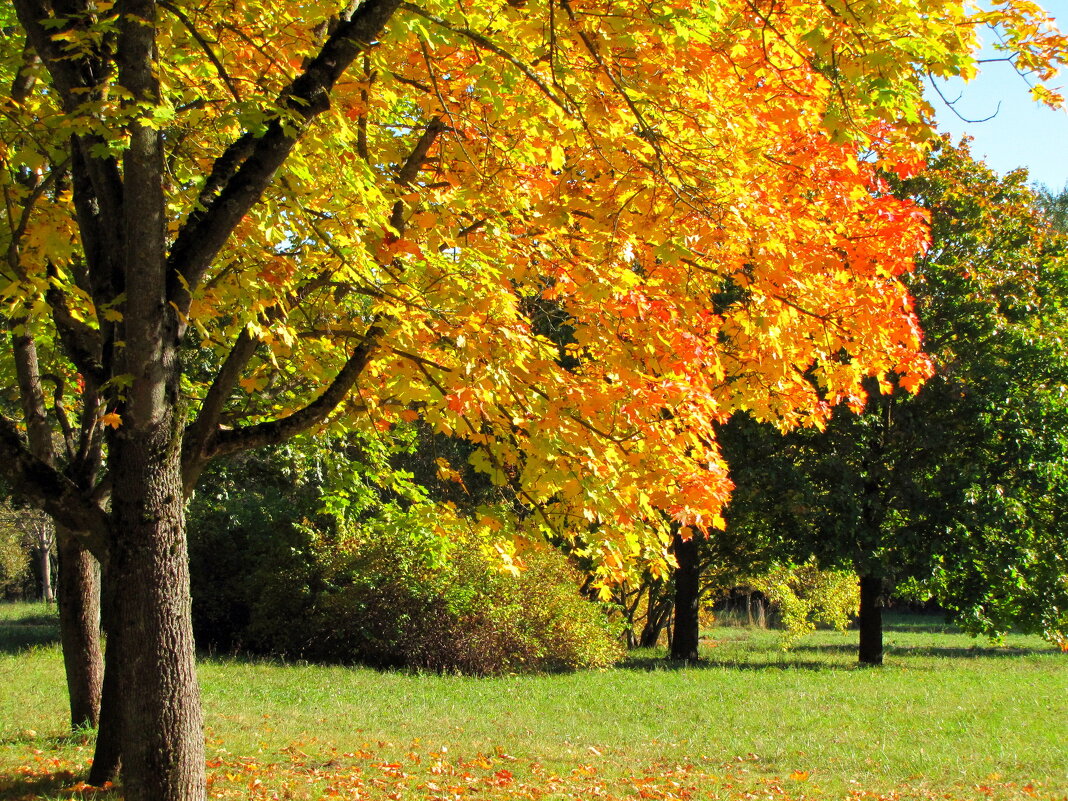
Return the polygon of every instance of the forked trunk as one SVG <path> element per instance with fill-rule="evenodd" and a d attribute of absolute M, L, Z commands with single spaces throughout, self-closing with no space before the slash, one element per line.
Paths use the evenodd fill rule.
<path fill-rule="evenodd" d="M 860 601 L 858 627 L 859 631 L 859 662 L 863 665 L 877 666 L 883 663 L 882 600 L 882 578 L 870 575 L 865 575 L 860 577 Z"/>
<path fill-rule="evenodd" d="M 650 583 L 646 621 L 639 640 L 639 647 L 646 648 L 656 647 L 662 632 L 670 620 L 673 602 L 670 596 L 663 592 L 663 586 L 658 582 Z"/>
<path fill-rule="evenodd" d="M 673 550 L 678 566 L 675 575 L 674 627 L 670 653 L 672 659 L 693 662 L 698 661 L 699 629 L 699 537 L 695 534 L 687 541 L 677 534 L 674 537 Z"/>
<path fill-rule="evenodd" d="M 57 538 L 59 559 L 58 582 L 58 599 L 61 638 L 71 713 L 71 723 L 74 728 L 97 727 L 99 720 L 103 667 L 100 637 L 100 587 L 97 561 L 77 540 L 73 534 L 57 526 Z"/>

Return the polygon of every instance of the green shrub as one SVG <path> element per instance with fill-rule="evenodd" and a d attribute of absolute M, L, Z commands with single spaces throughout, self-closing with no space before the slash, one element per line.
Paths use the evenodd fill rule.
<path fill-rule="evenodd" d="M 5 526 L 0 526 L 0 599 L 9 594 L 16 594 L 23 589 L 30 572 L 29 557 L 28 552 L 21 542 L 22 536 L 21 532 L 11 527 Z"/>
<path fill-rule="evenodd" d="M 525 554 L 518 576 L 505 570 L 495 549 L 475 537 L 449 539 L 436 532 L 431 505 L 404 510 L 387 503 L 359 523 L 301 519 L 272 514 L 273 501 L 265 497 L 241 503 L 238 513 L 200 513 L 191 527 L 194 626 L 201 646 L 305 659 L 479 674 L 563 670 L 610 665 L 622 656 L 618 627 L 610 621 L 605 607 L 585 599 L 579 592 L 580 577 L 562 554 L 550 549 Z"/>
<path fill-rule="evenodd" d="M 778 611 L 784 630 L 782 646 L 789 649 L 801 638 L 815 631 L 817 623 L 823 623 L 841 631 L 846 629 L 859 607 L 859 588 L 856 574 L 851 571 L 821 569 L 814 559 L 800 565 L 776 565 L 766 574 L 750 581 L 751 586 L 761 591 Z"/>

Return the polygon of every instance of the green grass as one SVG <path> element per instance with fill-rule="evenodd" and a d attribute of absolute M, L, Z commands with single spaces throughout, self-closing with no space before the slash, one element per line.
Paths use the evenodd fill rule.
<path fill-rule="evenodd" d="M 1068 798 L 1068 657 L 1034 637 L 1010 635 L 998 646 L 968 637 L 927 618 L 890 617 L 887 633 L 887 664 L 878 670 L 855 667 L 854 633 L 818 632 L 788 654 L 779 650 L 775 632 L 733 628 L 713 629 L 702 667 L 668 666 L 656 652 L 639 652 L 618 668 L 608 671 L 480 679 L 262 661 L 208 659 L 200 665 L 210 755 L 228 761 L 246 757 L 268 765 L 290 760 L 329 765 L 361 758 L 416 765 L 443 747 L 454 765 L 485 755 L 533 784 L 547 776 L 573 777 L 593 770 L 602 782 L 624 786 L 628 776 L 680 770 L 695 780 L 694 798 L 734 798 L 776 787 L 804 798 L 845 798 L 860 791 L 901 798 Z M 63 736 L 66 718 L 61 662 L 51 620 L 42 607 L 0 607 L 0 799 L 17 797 L 6 778 L 36 750 L 81 765 L 90 746 Z M 412 790 L 402 798 L 435 798 Z"/>

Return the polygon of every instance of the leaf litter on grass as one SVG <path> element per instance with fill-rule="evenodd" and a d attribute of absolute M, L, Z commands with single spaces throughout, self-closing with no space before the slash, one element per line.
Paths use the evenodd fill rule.
<path fill-rule="evenodd" d="M 537 761 L 521 760 L 503 751 L 462 756 L 451 754 L 446 747 L 429 747 L 414 742 L 401 757 L 388 743 L 366 744 L 356 751 L 341 752 L 331 747 L 293 743 L 271 759 L 238 757 L 221 750 L 209 762 L 209 798 L 231 801 L 315 801 L 338 798 L 390 801 L 463 801 L 468 798 L 489 801 L 641 801 L 811 801 L 815 799 L 840 798 L 850 801 L 1068 801 L 1068 797 L 1038 784 L 1019 785 L 992 777 L 985 783 L 950 792 L 908 786 L 877 794 L 858 787 L 843 794 L 822 791 L 817 770 L 796 770 L 783 777 L 765 775 L 738 762 L 718 766 L 710 760 L 653 763 L 638 774 L 619 775 L 610 769 L 609 757 L 590 747 L 592 760 L 576 765 L 568 771 L 554 772 Z"/>
<path fill-rule="evenodd" d="M 1066 794 L 1038 783 L 1019 785 L 991 776 L 987 782 L 949 792 L 908 786 L 877 794 L 858 787 L 843 794 L 825 792 L 819 785 L 819 770 L 796 770 L 784 777 L 768 776 L 747 767 L 744 760 L 717 766 L 710 760 L 652 763 L 639 774 L 615 775 L 600 749 L 590 748 L 591 761 L 577 765 L 569 771 L 555 773 L 536 761 L 521 760 L 503 751 L 462 756 L 451 754 L 446 747 L 428 747 L 415 742 L 400 756 L 390 743 L 371 743 L 346 753 L 322 743 L 295 742 L 270 755 L 240 756 L 219 747 L 207 762 L 207 798 L 223 801 L 322 801 L 332 799 L 359 801 L 670 801 L 812 801 L 834 797 L 846 801 L 1068 801 Z M 81 781 L 91 761 L 86 747 L 78 747 L 74 754 L 33 748 L 26 763 L 0 777 L 0 801 L 19 801 L 44 798 L 78 801 L 119 799 L 122 791 L 90 787 Z"/>

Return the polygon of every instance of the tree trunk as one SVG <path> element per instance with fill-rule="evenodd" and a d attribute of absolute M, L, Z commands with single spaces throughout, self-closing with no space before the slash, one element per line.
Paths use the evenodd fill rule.
<path fill-rule="evenodd" d="M 46 546 L 37 546 L 32 549 L 32 555 L 34 567 L 34 572 L 38 585 L 38 599 L 44 602 L 51 603 L 55 602 L 55 597 L 52 585 L 51 568 L 51 558 L 50 549 Z"/>
<path fill-rule="evenodd" d="M 189 579 L 179 455 L 173 415 L 165 414 L 154 436 L 124 437 L 121 428 L 111 452 L 114 478 L 113 515 L 119 536 L 114 539 L 111 567 L 115 572 L 119 597 L 117 621 L 121 659 L 109 661 L 109 669 L 119 666 L 119 703 L 122 713 L 121 753 L 124 796 L 128 801 L 201 801 L 205 793 L 203 733 L 191 622 Z"/>
<path fill-rule="evenodd" d="M 57 538 L 59 558 L 58 583 L 58 598 L 61 638 L 70 704 L 72 728 L 97 727 L 99 719 L 103 667 L 100 638 L 100 586 L 96 560 L 80 544 L 71 533 L 57 526 Z"/>
<path fill-rule="evenodd" d="M 858 626 L 859 630 L 859 662 L 863 665 L 880 666 L 883 660 L 882 603 L 882 578 L 870 575 L 860 576 L 860 602 Z"/>
<path fill-rule="evenodd" d="M 670 654 L 672 659 L 693 662 L 698 661 L 699 627 L 699 536 L 695 534 L 685 541 L 677 533 L 674 537 L 673 550 L 678 566 L 675 575 L 674 631 L 672 639 Z"/>
<path fill-rule="evenodd" d="M 651 648 L 657 646 L 661 634 L 671 617 L 671 598 L 663 593 L 663 587 L 661 583 L 650 584 L 650 591 L 648 602 L 646 622 L 640 636 L 639 645 L 643 648 Z"/>
<path fill-rule="evenodd" d="M 118 595 L 117 631 L 121 632 L 119 670 L 122 776 L 125 801 L 204 801 L 206 790 L 202 717 L 195 665 L 181 462 L 183 428 L 178 351 L 181 325 L 168 295 L 164 146 L 161 131 L 144 121 L 142 108 L 161 104 L 155 40 L 157 7 L 153 0 L 127 0 L 120 5 L 118 81 L 130 95 L 124 110 L 131 113 L 128 145 L 123 154 L 123 263 L 126 297 L 119 334 L 124 346 L 116 351 L 115 373 L 131 376 L 116 411 L 122 421 L 109 438 L 109 468 L 112 479 L 111 538 L 108 566 Z"/>
<path fill-rule="evenodd" d="M 104 631 L 106 635 L 105 661 L 99 724 L 93 760 L 87 783 L 98 787 L 117 780 L 121 765 L 121 743 L 122 733 L 120 668 L 122 657 L 122 641 L 121 630 L 118 624 L 118 596 L 113 570 L 104 568 L 101 573 L 102 596 L 101 608 Z"/>

